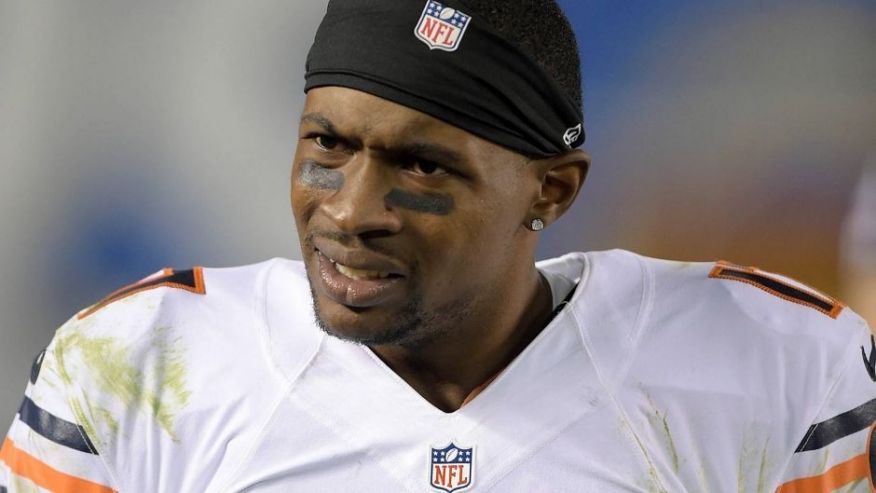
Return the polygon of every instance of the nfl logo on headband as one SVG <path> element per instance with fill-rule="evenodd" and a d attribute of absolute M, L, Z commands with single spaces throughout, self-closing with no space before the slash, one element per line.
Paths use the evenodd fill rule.
<path fill-rule="evenodd" d="M 457 49 L 469 24 L 471 17 L 458 10 L 448 7 L 436 1 L 428 0 L 415 30 L 415 35 L 432 50 L 436 49 L 451 52 Z"/>

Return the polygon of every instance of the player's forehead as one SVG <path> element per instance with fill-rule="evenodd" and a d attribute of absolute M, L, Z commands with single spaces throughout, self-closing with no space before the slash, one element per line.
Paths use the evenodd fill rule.
<path fill-rule="evenodd" d="M 321 128 L 331 134 L 363 140 L 394 142 L 431 142 L 440 143 L 461 153 L 467 154 L 477 152 L 484 147 L 499 147 L 470 132 L 423 112 L 360 90 L 337 86 L 325 86 L 308 91 L 300 123 L 303 129 L 310 128 Z"/>

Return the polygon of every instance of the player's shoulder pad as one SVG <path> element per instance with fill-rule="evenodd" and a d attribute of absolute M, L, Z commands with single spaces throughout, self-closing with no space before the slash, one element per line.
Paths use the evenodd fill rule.
<path fill-rule="evenodd" d="M 720 379 L 713 379 L 711 383 L 732 392 L 734 388 L 746 388 L 749 395 L 769 396 L 770 404 L 761 404 L 775 408 L 777 415 L 796 416 L 796 425 L 808 425 L 823 400 L 851 362 L 861 365 L 861 342 L 869 342 L 869 329 L 861 317 L 835 299 L 787 277 L 727 262 L 678 262 L 643 258 L 643 265 L 651 272 L 653 297 L 645 345 L 650 348 L 668 347 L 673 359 L 698 358 L 717 368 L 723 368 Z M 793 403 L 782 396 L 795 396 Z"/>
<path fill-rule="evenodd" d="M 148 327 L 159 321 L 171 321 L 178 317 L 184 317 L 204 306 L 220 302 L 224 306 L 239 304 L 251 304 L 266 271 L 282 259 L 273 260 L 245 266 L 228 268 L 206 268 L 199 266 L 186 269 L 165 268 L 140 280 L 115 290 L 96 303 L 77 313 L 62 329 L 103 326 L 112 327 L 113 335 L 118 336 L 130 330 L 137 332 L 136 327 Z"/>
<path fill-rule="evenodd" d="M 125 426 L 121 417 L 133 415 L 154 417 L 169 438 L 178 439 L 170 410 L 183 409 L 193 398 L 194 393 L 227 367 L 225 363 L 231 359 L 243 361 L 243 372 L 261 364 L 261 305 L 263 301 L 265 279 L 272 268 L 287 260 L 276 259 L 249 266 L 217 269 L 163 270 L 136 283 L 116 291 L 99 303 L 76 314 L 57 331 L 49 349 L 55 370 L 71 393 L 71 404 L 78 409 L 80 423 L 91 423 L 94 444 L 100 449 L 110 442 L 106 438 Z M 104 420 L 100 416 L 112 416 L 113 420 Z"/>
<path fill-rule="evenodd" d="M 164 269 L 137 282 L 116 290 L 99 302 L 79 312 L 58 329 L 54 339 L 55 350 L 63 360 L 65 353 L 110 353 L 123 347 L 128 359 L 146 358 L 166 344 L 167 340 L 181 337 L 201 340 L 206 343 L 214 339 L 236 339 L 235 330 L 256 325 L 247 321 L 256 317 L 258 298 L 263 295 L 264 276 L 275 264 L 288 261 L 276 259 L 243 267 L 221 268 Z M 252 333 L 238 336 L 252 338 Z"/>
<path fill-rule="evenodd" d="M 855 313 L 839 300 L 786 276 L 724 261 L 712 262 L 682 262 L 645 258 L 645 264 L 653 274 L 656 317 L 668 317 L 680 306 L 700 321 L 718 326 L 723 330 L 745 333 L 748 329 L 773 333 L 772 340 L 790 345 L 798 350 L 808 346 L 820 352 L 839 354 L 846 350 L 850 340 L 867 330 L 866 323 Z"/>

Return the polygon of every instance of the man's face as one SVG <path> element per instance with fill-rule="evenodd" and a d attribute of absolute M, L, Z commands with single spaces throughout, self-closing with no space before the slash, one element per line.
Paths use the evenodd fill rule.
<path fill-rule="evenodd" d="M 509 269 L 522 268 L 532 260 L 535 237 L 523 227 L 532 203 L 538 195 L 540 182 L 526 158 L 423 113 L 356 90 L 326 86 L 309 91 L 301 122 L 292 176 L 292 204 L 303 256 L 313 294 L 318 321 L 325 331 L 342 338 L 370 344 L 416 344 L 452 330 L 479 307 L 499 303 Z"/>

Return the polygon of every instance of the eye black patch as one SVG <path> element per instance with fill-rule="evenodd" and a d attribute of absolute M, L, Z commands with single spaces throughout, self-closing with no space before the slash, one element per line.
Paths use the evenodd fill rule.
<path fill-rule="evenodd" d="M 301 163 L 298 181 L 302 184 L 309 187 L 327 190 L 339 191 L 343 187 L 345 179 L 343 174 L 339 171 L 327 168 L 312 160 L 306 160 Z"/>
<path fill-rule="evenodd" d="M 393 189 L 384 197 L 385 203 L 389 206 L 399 207 L 415 211 L 437 215 L 447 215 L 454 209 L 454 201 L 452 197 L 420 195 L 397 189 Z"/>

